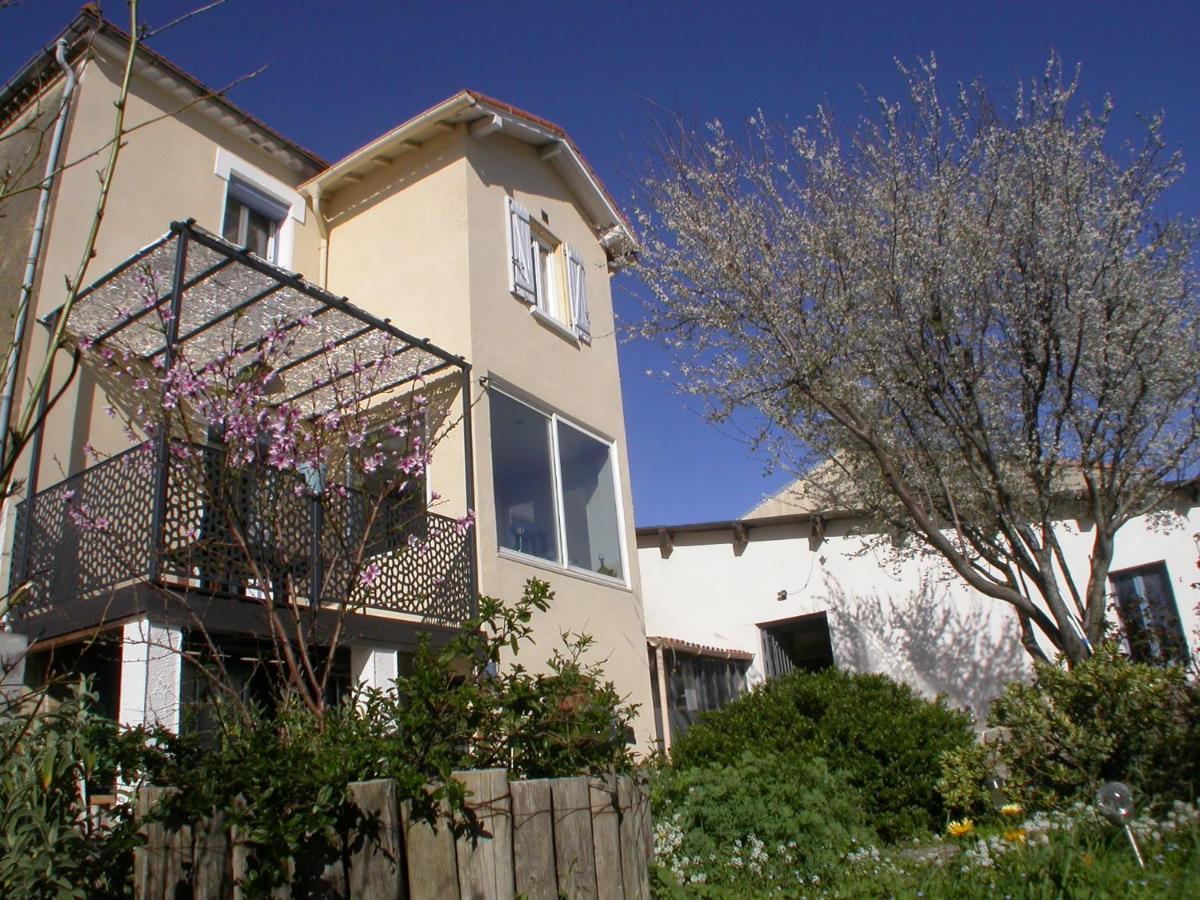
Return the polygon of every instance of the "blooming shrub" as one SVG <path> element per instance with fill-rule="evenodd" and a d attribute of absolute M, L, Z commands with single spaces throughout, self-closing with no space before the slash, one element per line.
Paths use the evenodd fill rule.
<path fill-rule="evenodd" d="M 1158 818 L 1144 814 L 1131 823 L 1148 866 L 1141 870 L 1122 832 L 1103 820 L 1091 805 L 1076 805 L 1066 810 L 1027 816 L 1018 826 L 989 831 L 948 843 L 906 848 L 866 845 L 845 854 L 835 879 L 797 896 L 850 898 L 879 897 L 975 898 L 980 897 L 1038 898 L 1135 898 L 1200 896 L 1200 811 L 1191 803 L 1178 803 Z"/>
<path fill-rule="evenodd" d="M 941 700 L 927 701 L 905 685 L 881 675 L 863 675 L 831 669 L 815 673 L 801 672 L 769 682 L 717 712 L 705 716 L 672 746 L 672 764 L 679 770 L 710 765 L 733 765 L 745 751 L 772 755 L 783 761 L 777 776 L 785 779 L 814 756 L 824 758 L 832 771 L 858 790 L 870 823 L 887 839 L 927 829 L 940 830 L 945 820 L 943 801 L 936 788 L 941 753 L 969 745 L 972 740 L 971 719 L 964 713 L 949 709 Z"/>
<path fill-rule="evenodd" d="M 1195 797 L 1200 787 L 1200 692 L 1182 667 L 1164 667 L 1132 662 L 1115 645 L 1105 644 L 1087 662 L 1071 667 L 1037 663 L 1032 684 L 1013 682 L 991 708 L 989 723 L 1006 728 L 1006 738 L 989 748 L 961 747 L 945 754 L 940 789 L 948 806 L 964 813 L 978 813 L 988 805 L 981 782 L 1003 765 L 1010 772 L 1008 791 L 1031 807 L 1053 808 L 1078 800 L 1089 802 L 1097 785 L 1109 780 L 1128 782 L 1142 797 L 1185 800 Z"/>
<path fill-rule="evenodd" d="M 840 774 L 831 771 L 819 757 L 801 761 L 773 754 L 746 752 L 732 764 L 714 763 L 678 770 L 662 769 L 650 784 L 655 823 L 655 861 L 666 886 L 687 886 L 690 891 L 706 890 L 718 894 L 733 886 L 750 893 L 817 885 L 828 878 L 839 857 L 857 844 L 874 838 L 865 824 L 861 798 Z"/>

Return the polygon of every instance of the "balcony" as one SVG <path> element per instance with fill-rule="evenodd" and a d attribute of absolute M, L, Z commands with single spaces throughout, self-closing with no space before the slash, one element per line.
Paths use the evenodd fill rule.
<path fill-rule="evenodd" d="M 422 479 L 402 489 L 371 487 L 363 477 L 334 479 L 270 464 L 265 453 L 249 463 L 232 457 L 228 446 L 182 439 L 179 427 L 165 420 L 157 435 L 45 489 L 37 486 L 42 434 L 33 452 L 28 481 L 31 493 L 17 508 L 10 583 L 22 593 L 13 613 L 18 629 L 39 634 L 61 634 L 155 609 L 208 620 L 219 613 L 237 630 L 258 609 L 304 611 L 339 626 L 346 612 L 425 626 L 459 626 L 475 608 L 474 533 L 465 522 L 428 510 Z M 129 359 L 144 372 L 183 359 L 197 372 L 217 361 L 252 359 L 265 334 L 292 333 L 287 359 L 271 359 L 272 405 L 302 409 L 309 422 L 342 410 L 346 383 L 385 358 L 395 363 L 368 383 L 370 396 L 393 394 L 405 385 L 441 382 L 444 395 L 458 394 L 463 406 L 454 431 L 462 442 L 467 506 L 472 505 L 469 368 L 466 363 L 189 224 L 176 223 L 162 240 L 140 252 L 82 294 L 67 324 L 75 343 Z M 122 403 L 120 379 L 100 370 L 94 374 L 113 404 Z"/>
<path fill-rule="evenodd" d="M 329 484 L 321 494 L 294 490 L 304 482 L 291 472 L 228 470 L 216 448 L 194 447 L 188 459 L 170 458 L 163 529 L 155 533 L 152 497 L 157 479 L 153 454 L 137 446 L 44 490 L 18 506 L 12 585 L 27 583 L 25 600 L 17 610 L 21 618 L 45 615 L 56 605 L 108 597 L 132 585 L 169 594 L 193 593 L 238 598 L 310 604 L 315 596 L 328 608 L 344 604 L 354 610 L 380 610 L 430 623 L 456 625 L 472 613 L 468 530 L 449 517 L 420 509 L 420 503 L 381 501 L 361 491 Z M 351 579 L 354 552 L 361 546 L 366 550 L 359 569 L 379 568 L 369 585 Z M 198 467 L 216 475 L 202 481 L 193 475 Z M 368 527 L 371 507 L 378 511 Z"/>

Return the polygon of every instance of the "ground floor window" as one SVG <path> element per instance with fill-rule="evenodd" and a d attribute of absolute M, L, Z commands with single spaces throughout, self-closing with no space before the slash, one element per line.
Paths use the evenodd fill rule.
<path fill-rule="evenodd" d="M 812 614 L 760 624 L 763 671 L 766 678 L 774 678 L 786 676 L 797 670 L 812 671 L 833 667 L 834 661 L 831 639 L 826 612 Z"/>
<path fill-rule="evenodd" d="M 683 735 L 702 713 L 718 710 L 747 691 L 749 653 L 733 658 L 726 655 L 709 655 L 673 646 L 652 646 L 649 651 L 656 729 L 661 743 L 664 735 L 664 720 L 672 741 Z M 662 664 L 661 676 L 659 666 L 660 659 Z"/>
<path fill-rule="evenodd" d="M 1131 656 L 1136 661 L 1163 664 L 1188 661 L 1187 644 L 1165 562 L 1160 561 L 1144 566 L 1110 573 L 1110 580 L 1114 591 L 1118 613 Z"/>
<path fill-rule="evenodd" d="M 613 444 L 554 414 L 544 413 L 493 389 L 489 395 L 493 473 L 499 547 L 571 568 L 624 581 L 625 573 L 622 546 L 622 531 Z"/>

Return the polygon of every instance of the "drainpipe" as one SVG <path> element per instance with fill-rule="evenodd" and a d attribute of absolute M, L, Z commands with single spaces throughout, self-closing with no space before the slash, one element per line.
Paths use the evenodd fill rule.
<path fill-rule="evenodd" d="M 9 429 L 18 369 L 37 267 L 48 213 L 51 189 L 57 169 L 70 101 L 76 84 L 76 74 L 66 60 L 67 41 L 64 37 L 55 44 L 55 58 L 65 75 L 66 81 L 60 109 L 57 117 L 38 203 L 14 326 L 13 336 L 7 362 L 3 392 L 0 396 L 0 426 L 3 432 L 0 442 L 4 455 L 8 453 Z"/>
<path fill-rule="evenodd" d="M 322 206 L 323 193 L 320 184 L 314 184 L 308 191 L 315 217 L 317 221 L 320 238 L 319 245 L 319 284 L 322 289 L 328 290 L 328 258 L 329 246 L 328 225 L 323 215 Z"/>

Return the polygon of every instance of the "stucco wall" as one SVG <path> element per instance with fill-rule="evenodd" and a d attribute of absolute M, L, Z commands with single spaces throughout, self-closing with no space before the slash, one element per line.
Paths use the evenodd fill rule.
<path fill-rule="evenodd" d="M 1015 618 L 1008 607 L 972 591 L 945 566 L 928 559 L 897 562 L 890 552 L 867 548 L 864 538 L 850 532 L 851 521 L 843 520 L 827 524 L 825 540 L 818 545 L 806 523 L 749 528 L 749 543 L 737 554 L 731 529 L 676 533 L 670 557 L 662 558 L 656 533 L 639 537 L 647 633 L 756 653 L 750 677 L 762 679 L 760 623 L 827 610 L 836 665 L 857 671 L 882 672 L 904 680 L 928 695 L 944 692 L 952 703 L 982 714 L 1007 681 L 1029 674 L 1028 658 L 1020 644 Z M 1200 592 L 1195 589 L 1197 550 L 1193 535 L 1200 531 L 1200 511 L 1192 507 L 1170 532 L 1158 530 L 1144 517 L 1132 521 L 1119 534 L 1113 570 L 1165 560 L 1184 628 L 1195 653 Z M 1073 523 L 1064 523 L 1063 546 L 1073 573 L 1085 582 L 1092 534 Z"/>
<path fill-rule="evenodd" d="M 28 250 L 40 197 L 37 187 L 44 175 L 57 115 L 61 105 L 63 85 L 62 80 L 36 98 L 31 107 L 5 130 L 0 145 L 0 170 L 9 180 L 3 186 L 4 197 L 0 205 L 0 346 L 7 352 L 13 332 L 16 307 L 24 275 Z"/>
<path fill-rule="evenodd" d="M 563 631 L 588 632 L 597 639 L 593 659 L 605 659 L 605 672 L 631 701 L 649 709 L 648 677 L 616 345 L 606 256 L 568 187 L 535 148 L 500 134 L 476 139 L 460 124 L 321 202 L 329 225 L 328 287 L 375 314 L 390 317 L 398 327 L 466 358 L 473 367 L 476 514 L 480 588 L 486 594 L 510 600 L 519 596 L 527 579 L 535 576 L 549 581 L 557 596 L 551 610 L 534 622 L 537 646 L 523 650 L 519 661 L 535 671 L 543 667 Z M 478 381 L 482 376 L 546 412 L 556 412 L 615 442 L 625 531 L 626 584 L 618 585 L 548 564 L 542 565 L 500 554 L 497 541 L 487 392 Z M 505 196 L 514 196 L 560 240 L 569 244 L 584 257 L 593 340 L 590 346 L 569 339 L 531 316 L 528 306 L 509 294 Z M 442 512 L 463 512 L 461 440 L 452 431 L 435 454 L 430 476 L 432 486 L 444 497 Z M 644 715 L 637 728 L 639 745 L 648 742 L 653 724 Z M 460 396 L 452 390 L 446 398 L 455 417 Z"/>
<path fill-rule="evenodd" d="M 464 130 L 444 134 L 411 152 L 402 154 L 390 165 L 322 200 L 321 212 L 328 223 L 327 288 L 350 299 L 353 303 L 416 337 L 425 338 L 452 354 L 470 356 L 468 221 L 466 197 L 467 165 L 463 157 Z M 428 473 L 430 484 L 443 498 L 435 510 L 447 515 L 462 516 L 466 510 L 463 443 L 459 428 L 445 433 L 461 414 L 461 396 L 458 383 L 439 382 L 431 392 L 434 431 L 444 434 Z"/>
<path fill-rule="evenodd" d="M 618 586 L 552 565 L 534 566 L 499 552 L 490 458 L 490 429 L 486 394 L 477 408 L 476 437 L 482 464 L 478 468 L 480 571 L 484 588 L 500 597 L 518 596 L 526 580 L 534 575 L 548 581 L 557 595 L 553 606 L 538 621 L 538 647 L 526 664 L 547 656 L 563 631 L 586 632 L 597 638 L 596 658 L 605 658 L 605 671 L 620 692 L 643 709 L 636 729 L 639 746 L 647 746 L 653 731 L 641 590 L 610 284 L 605 253 L 567 186 L 552 167 L 538 158 L 538 149 L 500 134 L 468 142 L 471 282 L 472 359 L 478 374 L 546 412 L 555 412 L 614 442 L 624 531 L 626 585 Z M 509 293 L 505 196 L 513 196 L 549 233 L 581 254 L 585 264 L 592 344 L 572 341 L 530 314 L 528 306 Z"/>
<path fill-rule="evenodd" d="M 194 108 L 181 109 L 182 103 L 140 77 L 134 79 L 126 111 L 126 146 L 122 149 L 93 257 L 82 283 L 89 284 L 165 232 L 172 220 L 194 218 L 199 225 L 219 234 L 227 182 L 214 172 L 218 146 L 290 186 L 302 179 L 256 145 L 218 127 Z M 65 299 L 65 279 L 75 276 L 99 195 L 97 172 L 107 161 L 103 150 L 111 139 L 121 71 L 116 63 L 94 57 L 82 67 L 63 157 L 68 166 L 57 188 L 43 254 L 36 308 L 40 317 L 59 307 Z M 83 446 L 89 442 L 103 453 L 117 452 L 129 444 L 118 423 L 104 414 L 107 398 L 85 370 L 52 412 L 46 432 L 39 484 L 45 486 L 84 467 Z M 297 224 L 292 268 L 315 273 L 317 268 L 319 236 L 313 216 Z M 46 333 L 39 326 L 31 339 L 31 361 L 40 361 Z M 59 364 L 59 376 L 68 367 Z"/>

